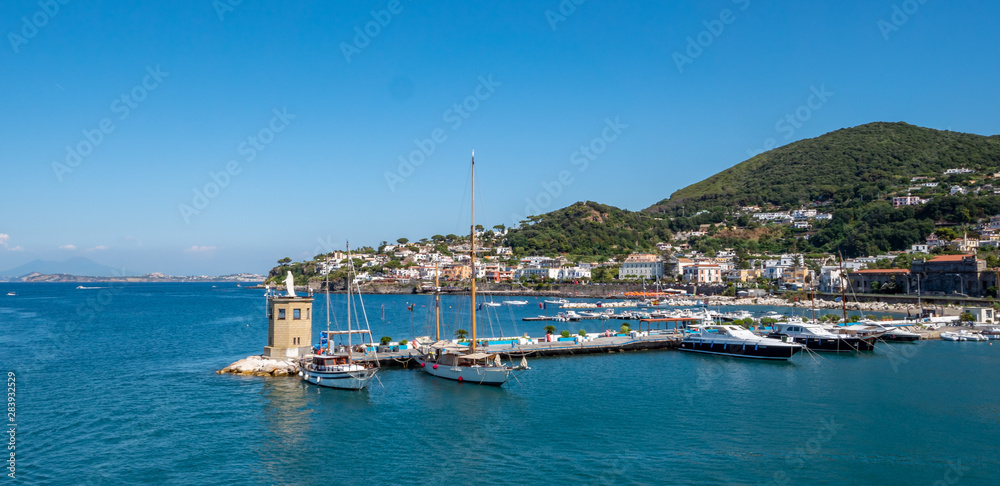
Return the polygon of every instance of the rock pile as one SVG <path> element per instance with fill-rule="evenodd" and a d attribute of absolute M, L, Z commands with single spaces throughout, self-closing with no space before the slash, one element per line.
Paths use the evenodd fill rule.
<path fill-rule="evenodd" d="M 221 370 L 217 371 L 218 374 L 232 374 L 252 376 L 293 376 L 297 374 L 299 370 L 299 364 L 291 359 L 273 359 L 262 356 L 250 356 L 234 363 Z"/>

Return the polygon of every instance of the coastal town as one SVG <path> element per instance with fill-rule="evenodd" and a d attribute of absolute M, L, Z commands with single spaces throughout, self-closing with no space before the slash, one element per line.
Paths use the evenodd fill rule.
<path fill-rule="evenodd" d="M 945 238 L 936 232 L 906 250 L 842 259 L 838 255 L 796 253 L 741 255 L 731 248 L 705 252 L 693 249 L 689 241 L 708 234 L 714 227 L 677 233 L 671 242 L 656 242 L 654 251 L 633 253 L 600 261 L 576 261 L 565 255 L 552 256 L 534 255 L 516 257 L 512 248 L 502 244 L 507 230 L 477 231 L 477 239 L 483 247 L 477 249 L 476 281 L 515 285 L 525 290 L 545 290 L 558 283 L 639 284 L 658 289 L 684 288 L 683 293 L 736 296 L 762 296 L 772 292 L 812 290 L 823 293 L 836 293 L 984 298 L 997 296 L 998 261 L 992 252 L 1000 245 L 1000 214 L 976 223 L 972 233 L 966 231 L 958 238 Z M 451 283 L 467 281 L 473 276 L 468 239 L 450 236 L 412 242 L 402 238 L 395 244 L 384 243 L 376 249 L 364 248 L 351 256 L 359 270 L 354 282 L 364 284 L 393 284 L 418 287 L 436 278 Z M 336 277 L 348 260 L 345 251 L 316 255 L 314 261 L 294 264 L 283 260 L 272 272 L 272 277 L 288 271 L 306 274 L 314 285 L 323 276 Z M 773 225 L 792 224 L 825 218 L 830 215 L 806 209 L 786 212 L 753 213 L 754 217 Z M 953 229 L 946 227 L 940 233 L 954 233 Z"/>

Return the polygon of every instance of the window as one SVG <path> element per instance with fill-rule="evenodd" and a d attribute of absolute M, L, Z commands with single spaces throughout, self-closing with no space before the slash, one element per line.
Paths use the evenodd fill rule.
<path fill-rule="evenodd" d="M 297 319 L 295 320 L 301 319 L 301 309 L 293 309 L 293 319 Z"/>
<path fill-rule="evenodd" d="M 286 314 L 286 310 L 282 308 L 278 310 L 278 319 L 285 319 Z"/>

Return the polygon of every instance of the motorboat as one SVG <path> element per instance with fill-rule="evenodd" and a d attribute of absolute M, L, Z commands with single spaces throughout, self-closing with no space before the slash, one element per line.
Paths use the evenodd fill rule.
<path fill-rule="evenodd" d="M 960 331 L 942 332 L 940 336 L 942 340 L 951 341 L 986 341 L 991 339 L 989 337 L 982 334 L 971 332 L 967 330 L 958 330 Z"/>
<path fill-rule="evenodd" d="M 681 343 L 680 350 L 684 351 L 707 354 L 724 355 L 743 358 L 779 360 L 788 360 L 805 348 L 802 344 L 784 340 L 759 336 L 740 326 L 730 325 L 707 325 L 700 327 L 698 332 L 688 334 Z"/>
<path fill-rule="evenodd" d="M 903 342 L 913 342 L 921 339 L 921 335 L 917 333 L 900 326 L 889 325 L 881 323 L 877 321 L 862 321 L 861 324 L 869 325 L 882 332 L 881 339 L 886 341 Z"/>
<path fill-rule="evenodd" d="M 13 291 L 11 291 L 6 294 L 8 296 L 16 296 L 16 293 Z"/>
<path fill-rule="evenodd" d="M 558 299 L 554 300 L 547 300 L 543 301 L 547 304 L 560 305 L 568 304 L 570 302 L 566 299 Z"/>
<path fill-rule="evenodd" d="M 981 334 L 991 340 L 1000 340 L 1000 327 L 990 327 L 992 328 L 985 329 L 981 331 Z"/>
<path fill-rule="evenodd" d="M 529 302 L 522 300 L 509 300 L 501 302 L 506 305 L 525 305 Z"/>
<path fill-rule="evenodd" d="M 805 345 L 808 349 L 816 351 L 833 352 L 873 351 L 880 334 L 874 334 L 865 336 L 846 334 L 836 334 L 824 328 L 819 323 L 799 321 L 801 322 L 783 322 L 775 323 L 773 331 L 766 336 L 777 339 L 785 339 Z"/>

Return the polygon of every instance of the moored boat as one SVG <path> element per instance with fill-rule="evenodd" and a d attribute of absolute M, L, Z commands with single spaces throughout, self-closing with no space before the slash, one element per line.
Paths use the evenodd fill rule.
<path fill-rule="evenodd" d="M 357 315 L 364 312 L 355 312 L 353 318 L 358 324 L 356 329 L 352 329 L 352 314 L 351 309 L 353 281 L 356 275 L 353 263 L 349 263 L 349 274 L 347 294 L 347 330 L 330 330 L 329 280 L 327 275 L 326 286 L 327 329 L 321 332 L 320 351 L 302 365 L 299 374 L 304 381 L 320 386 L 331 388 L 357 390 L 364 389 L 379 369 L 375 346 L 372 341 L 370 327 L 365 316 L 363 329 Z M 355 353 L 366 355 L 371 351 L 373 360 L 355 359 Z M 360 344 L 355 345 L 351 338 L 355 335 L 360 335 Z M 347 253 L 350 262 L 350 249 L 348 244 Z M 360 301 L 360 288 L 357 294 Z M 291 281 L 288 288 L 293 288 Z"/>
<path fill-rule="evenodd" d="M 806 346 L 809 350 L 828 352 L 842 352 L 873 351 L 879 335 L 875 334 L 866 336 L 837 334 L 825 329 L 820 324 L 805 322 L 790 323 L 786 322 L 774 323 L 774 331 L 769 333 L 768 337 L 778 339 L 787 339 Z"/>
<path fill-rule="evenodd" d="M 689 334 L 684 338 L 679 349 L 683 351 L 707 354 L 723 355 L 744 358 L 776 360 L 787 360 L 804 349 L 804 345 L 772 338 L 759 336 L 740 326 L 730 325 L 708 325 L 702 326 L 698 332 Z"/>
<path fill-rule="evenodd" d="M 473 277 L 470 287 L 471 314 L 470 318 L 471 334 L 468 346 L 442 341 L 440 337 L 440 313 L 436 310 L 436 342 L 432 345 L 421 349 L 422 353 L 414 358 L 423 371 L 433 376 L 456 381 L 495 386 L 502 386 L 517 372 L 521 372 L 530 369 L 524 357 L 517 367 L 502 363 L 499 353 L 481 352 L 477 350 L 476 303 L 476 283 Z M 473 151 L 471 174 L 471 198 L 472 204 L 470 238 L 470 257 L 471 274 L 476 276 L 475 184 L 475 164 Z M 528 301 L 504 301 L 509 305 L 523 305 Z M 436 299 L 436 309 L 439 309 L 439 301 Z"/>

